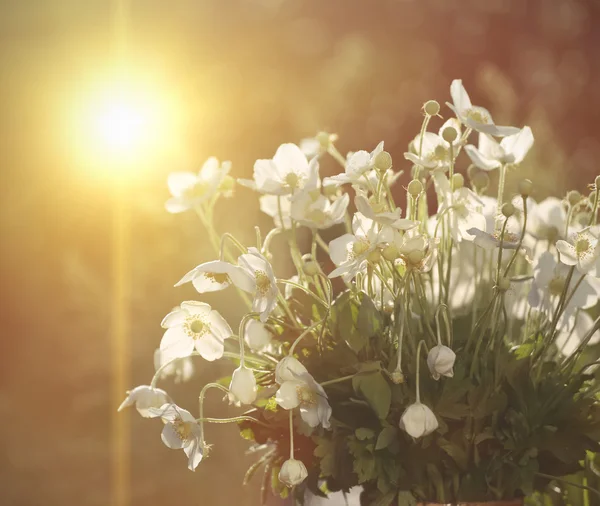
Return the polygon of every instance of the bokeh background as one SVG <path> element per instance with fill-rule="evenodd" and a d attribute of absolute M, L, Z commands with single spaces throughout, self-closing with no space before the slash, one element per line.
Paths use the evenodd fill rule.
<path fill-rule="evenodd" d="M 0 117 L 2 338 L 0 342 L 0 504 L 8 506 L 116 505 L 111 470 L 114 462 L 115 365 L 121 364 L 128 387 L 149 382 L 154 371 L 153 353 L 161 338 L 160 319 L 175 305 L 194 296 L 192 287 L 171 287 L 193 265 L 214 258 L 205 233 L 193 214 L 170 216 L 162 208 L 167 197 L 166 176 L 171 170 L 197 170 L 208 156 L 231 160 L 236 177 L 250 177 L 254 160 L 271 157 L 280 142 L 296 142 L 321 130 L 339 133 L 339 150 L 372 149 L 382 138 L 398 169 L 410 169 L 401 155 L 421 125 L 421 104 L 428 99 L 449 100 L 449 83 L 461 77 L 474 102 L 489 107 L 498 124 L 531 125 L 537 142 L 521 172 L 535 179 L 537 198 L 575 188 L 583 192 L 600 170 L 600 3 L 596 0 L 204 0 L 3 0 L 0 4 Z M 160 423 L 123 413 L 130 447 L 126 478 L 130 505 L 258 505 L 258 482 L 242 488 L 241 479 L 252 458 L 243 454 L 247 446 L 232 426 L 207 427 L 214 452 L 193 474 L 187 470 L 184 454 L 166 449 L 159 438 Z M 99 146 L 85 114 L 103 90 L 110 89 L 117 74 L 134 93 L 158 104 L 161 119 L 152 139 L 133 157 L 118 157 Z M 270 227 L 249 190 L 239 188 L 234 199 L 219 203 L 216 228 L 251 242 L 254 224 Z M 182 405 L 195 409 L 199 386 L 232 370 L 230 365 L 198 362 L 193 380 L 185 385 L 164 384 Z M 204 298 L 235 325 L 242 312 L 231 292 Z M 115 307 L 125 318 L 123 352 L 111 345 Z M 216 417 L 234 413 L 215 393 L 206 410 Z M 120 261 L 123 298 L 115 302 L 115 259 Z M 332 161 L 325 161 L 322 175 L 338 170 Z"/>

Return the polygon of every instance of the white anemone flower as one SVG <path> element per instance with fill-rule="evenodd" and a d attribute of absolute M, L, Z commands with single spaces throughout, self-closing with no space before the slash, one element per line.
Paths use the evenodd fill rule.
<path fill-rule="evenodd" d="M 312 428 L 321 425 L 325 428 L 330 428 L 330 419 L 332 411 L 327 399 L 327 395 L 322 386 L 318 384 L 303 365 L 295 357 L 287 356 L 276 366 L 276 380 L 280 387 L 276 394 L 276 401 L 282 408 L 289 410 L 299 407 L 302 419 Z"/>
<path fill-rule="evenodd" d="M 404 153 L 404 157 L 415 164 L 430 169 L 440 169 L 444 170 L 449 168 L 451 160 L 451 145 L 443 139 L 442 134 L 445 129 L 451 127 L 455 129 L 457 133 L 457 137 L 452 143 L 455 157 L 461 142 L 461 129 L 460 122 L 454 118 L 449 118 L 442 126 L 439 130 L 439 135 L 432 132 L 424 132 L 422 139 L 419 133 L 411 143 L 409 152 Z"/>
<path fill-rule="evenodd" d="M 569 242 L 562 240 L 557 241 L 556 247 L 560 254 L 560 261 L 565 264 L 571 266 L 576 266 L 577 270 L 582 274 L 590 274 L 597 277 L 600 273 L 600 241 L 597 239 L 600 231 L 599 227 L 589 227 L 571 235 Z"/>
<path fill-rule="evenodd" d="M 336 224 L 341 223 L 344 219 L 349 201 L 349 195 L 345 194 L 332 202 L 328 198 L 321 194 L 313 195 L 312 192 L 305 192 L 294 200 L 291 205 L 291 214 L 292 218 L 302 225 L 306 226 L 312 229 L 326 229 Z"/>
<path fill-rule="evenodd" d="M 164 390 L 145 385 L 141 385 L 127 392 L 127 396 L 117 410 L 120 411 L 127 407 L 134 405 L 141 416 L 147 418 L 152 417 L 151 410 L 153 408 L 157 408 L 171 401 L 168 395 Z"/>
<path fill-rule="evenodd" d="M 244 339 L 252 351 L 263 351 L 268 348 L 272 341 L 273 335 L 263 323 L 257 320 L 251 319 L 247 321 L 244 330 Z"/>
<path fill-rule="evenodd" d="M 256 379 L 252 370 L 241 364 L 233 373 L 229 389 L 231 401 L 240 404 L 251 404 L 256 400 L 257 394 L 257 386 Z"/>
<path fill-rule="evenodd" d="M 417 439 L 432 433 L 437 429 L 439 424 L 435 415 L 429 407 L 420 402 L 416 402 L 406 408 L 400 420 L 400 428 L 406 431 L 411 436 Z"/>
<path fill-rule="evenodd" d="M 381 225 L 389 226 L 398 230 L 408 230 L 419 226 L 417 222 L 407 219 L 401 219 L 402 212 L 400 208 L 397 208 L 393 211 L 386 211 L 384 205 L 373 204 L 363 195 L 357 194 L 355 198 L 355 204 L 358 211 L 360 213 L 367 218 Z"/>
<path fill-rule="evenodd" d="M 273 218 L 274 223 L 277 228 L 283 228 L 287 229 L 291 228 L 291 206 L 292 204 L 290 196 L 265 195 L 261 195 L 259 199 L 260 206 L 260 210 L 264 213 Z"/>
<path fill-rule="evenodd" d="M 562 200 L 555 197 L 549 197 L 533 206 L 528 206 L 528 215 L 527 232 L 537 239 L 554 243 L 559 239 L 564 239 L 567 219 L 567 214 L 564 206 Z"/>
<path fill-rule="evenodd" d="M 289 487 L 292 487 L 300 484 L 307 478 L 308 474 L 307 469 L 303 462 L 296 459 L 290 458 L 283 463 L 278 476 L 280 481 Z"/>
<path fill-rule="evenodd" d="M 428 366 L 434 380 L 439 380 L 441 376 L 453 377 L 453 368 L 456 357 L 455 353 L 449 347 L 439 344 L 430 349 L 427 359 Z"/>
<path fill-rule="evenodd" d="M 515 165 L 521 163 L 533 144 L 534 138 L 530 127 L 526 126 L 514 134 L 503 138 L 499 143 L 487 134 L 479 133 L 479 148 L 472 145 L 465 146 L 465 151 L 475 165 L 482 170 L 489 171 L 499 168 L 503 165 L 510 164 Z"/>
<path fill-rule="evenodd" d="M 154 355 L 154 365 L 156 371 L 161 370 L 159 377 L 159 379 L 165 379 L 172 376 L 175 383 L 187 382 L 194 375 L 194 365 L 191 357 L 187 357 L 171 359 L 164 353 L 160 349 L 156 349 Z"/>
<path fill-rule="evenodd" d="M 280 145 L 272 159 L 256 160 L 254 167 L 254 180 L 239 180 L 239 183 L 264 194 L 277 195 L 294 195 L 302 191 L 309 191 L 317 188 L 319 180 L 319 167 L 317 158 L 313 158 L 309 163 L 305 155 L 297 145 L 290 143 Z"/>
<path fill-rule="evenodd" d="M 558 299 L 564 291 L 566 282 L 568 277 L 569 267 L 557 261 L 552 252 L 544 252 L 539 258 L 533 270 L 534 279 L 533 279 L 528 297 L 528 302 L 531 307 L 543 309 L 548 314 L 552 314 L 554 307 L 554 301 Z M 578 287 L 564 308 L 563 319 L 569 319 L 579 307 L 585 309 L 596 305 L 600 294 L 600 283 L 596 278 L 586 277 L 580 282 L 578 276 L 572 276 L 567 290 L 569 294 L 578 283 Z"/>
<path fill-rule="evenodd" d="M 204 448 L 202 437 L 201 429 L 195 418 L 186 410 L 174 404 L 166 404 L 158 408 L 151 409 L 151 417 L 160 417 L 165 424 L 161 436 L 163 442 L 168 448 L 175 449 L 183 449 L 188 458 L 188 468 L 193 472 L 201 461 L 203 456 Z"/>
<path fill-rule="evenodd" d="M 171 213 L 179 213 L 187 210 L 209 199 L 215 195 L 227 177 L 231 167 L 231 162 L 227 161 L 220 164 L 216 158 L 210 157 L 203 165 L 198 174 L 190 172 L 174 172 L 169 175 L 167 182 L 172 198 L 167 201 L 165 205 L 166 209 Z"/>
<path fill-rule="evenodd" d="M 516 133 L 518 128 L 507 126 L 496 126 L 489 111 L 482 107 L 472 105 L 470 98 L 462 84 L 462 80 L 457 79 L 452 81 L 450 90 L 453 104 L 446 103 L 455 113 L 460 121 L 466 126 L 476 131 L 490 135 L 502 137 Z"/>
<path fill-rule="evenodd" d="M 371 254 L 377 255 L 376 251 L 393 241 L 394 233 L 392 227 L 380 226 L 360 213 L 355 213 L 352 223 L 353 234 L 345 234 L 329 242 L 329 250 L 330 256 L 337 268 L 329 274 L 330 279 L 341 275 L 345 281 L 351 281 L 360 270 Z"/>
<path fill-rule="evenodd" d="M 160 351 L 169 359 L 190 356 L 195 349 L 205 360 L 212 361 L 222 358 L 224 351 L 224 340 L 233 336 L 231 328 L 220 314 L 209 305 L 205 303 L 194 301 L 186 301 L 177 309 L 168 314 L 162 321 L 161 326 L 166 329 L 160 344 Z"/>
<path fill-rule="evenodd" d="M 427 272 L 431 270 L 436 258 L 436 243 L 435 239 L 429 237 L 418 233 L 408 233 L 403 236 L 402 243 L 398 246 L 398 251 L 407 267 L 422 272 Z"/>
<path fill-rule="evenodd" d="M 371 153 L 363 150 L 358 151 L 348 156 L 345 167 L 345 172 L 331 177 L 324 178 L 323 183 L 324 186 L 334 185 L 363 183 L 367 173 L 371 171 L 375 165 L 375 158 L 383 151 L 384 143 L 382 140 Z"/>

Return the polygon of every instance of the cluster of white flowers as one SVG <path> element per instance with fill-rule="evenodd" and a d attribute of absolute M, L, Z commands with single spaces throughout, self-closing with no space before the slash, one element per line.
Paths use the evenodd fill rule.
<path fill-rule="evenodd" d="M 335 147 L 336 136 L 324 133 L 299 145 L 282 144 L 271 158 L 255 162 L 253 179 L 238 182 L 260 193 L 260 209 L 273 218 L 274 228 L 253 246 L 244 246 L 228 233 L 220 241 L 212 228 L 210 217 L 217 198 L 233 193 L 230 163 L 209 159 L 198 174 L 172 173 L 168 182 L 172 197 L 165 206 L 172 213 L 194 209 L 208 228 L 219 258 L 199 265 L 183 276 L 176 286 L 190 282 L 199 294 L 236 287 L 249 304 L 249 312 L 242 318 L 237 336 L 223 317 L 206 303 L 187 300 L 162 319 L 164 333 L 157 356 L 157 372 L 150 385 L 133 388 L 121 407 L 135 404 L 142 417 L 160 417 L 164 423 L 163 440 L 168 447 L 184 449 L 190 469 L 195 469 L 205 452 L 204 423 L 215 419 L 203 418 L 202 405 L 207 388 L 222 389 L 231 403 L 248 406 L 272 396 L 290 418 L 290 458 L 281 465 L 280 480 L 292 487 L 307 478 L 306 464 L 294 458 L 294 431 L 328 430 L 333 417 L 326 388 L 338 380 L 316 381 L 294 352 L 302 338 L 319 339 L 330 323 L 327 317 L 307 327 L 289 305 L 290 290 L 299 289 L 329 310 L 334 299 L 332 280 L 339 277 L 352 292 L 364 291 L 394 322 L 397 356 L 389 371 L 389 380 L 397 384 L 405 381 L 401 362 L 411 356 L 402 341 L 413 319 L 418 319 L 425 336 L 412 346 L 412 359 L 416 359 L 415 402 L 405 408 L 398 426 L 417 439 L 438 429 L 436 414 L 420 400 L 419 369 L 421 348 L 428 348 L 426 362 L 432 378 L 452 377 L 455 360 L 450 322 L 458 315 L 474 315 L 467 347 L 477 346 L 479 327 L 492 328 L 491 343 L 504 338 L 497 329 L 502 318 L 523 322 L 524 331 L 541 330 L 565 357 L 598 338 L 598 326 L 584 310 L 596 304 L 600 295 L 600 229 L 597 224 L 598 178 L 589 197 L 572 191 L 563 199 L 551 197 L 536 203 L 531 196 L 534 189 L 530 180 L 519 181 L 517 196 L 509 196 L 505 186 L 507 173 L 515 173 L 535 141 L 531 129 L 496 125 L 487 109 L 473 105 L 460 79 L 451 84 L 452 104 L 447 104 L 456 117 L 446 120 L 436 134 L 428 131 L 429 122 L 439 116 L 441 106 L 433 100 L 425 104 L 422 130 L 409 145 L 401 164 L 412 174 L 404 190 L 397 187 L 396 197 L 406 195 L 405 212 L 396 203 L 392 189 L 401 175 L 381 141 L 372 151 L 359 150 L 344 157 Z M 186 381 L 193 372 L 189 357 L 198 355 L 210 362 L 225 357 L 239 362 L 228 389 L 217 383 L 206 385 L 200 394 L 200 418 L 177 406 L 155 383 L 167 373 Z M 271 264 L 271 239 L 278 233 L 288 238 L 296 275 L 289 279 L 278 279 Z M 342 173 L 321 179 L 319 169 L 327 156 L 342 165 Z M 296 232 L 301 226 L 309 229 L 313 240 L 308 254 L 301 251 Z M 293 330 L 297 338 L 290 347 L 282 347 L 275 338 L 282 326 Z M 497 196 L 485 195 L 493 171 L 499 179 Z M 332 227 L 344 232 L 326 242 L 323 231 Z M 273 379 L 268 387 L 256 379 L 270 373 Z M 478 132 L 478 146 L 468 143 L 473 133 Z M 230 421 L 254 420 L 244 414 Z M 333 267 L 327 274 L 322 267 L 330 261 Z"/>

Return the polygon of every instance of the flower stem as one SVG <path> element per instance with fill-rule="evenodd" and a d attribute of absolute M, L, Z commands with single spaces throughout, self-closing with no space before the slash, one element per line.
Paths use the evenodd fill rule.
<path fill-rule="evenodd" d="M 290 440 L 290 459 L 294 459 L 294 439 L 293 418 L 293 410 L 289 409 L 289 418 Z"/>
<path fill-rule="evenodd" d="M 345 381 L 352 379 L 356 374 L 352 374 L 350 375 L 349 375 L 334 379 L 325 381 L 319 384 L 322 386 L 327 386 Z"/>
<path fill-rule="evenodd" d="M 417 349 L 416 360 L 417 358 L 416 371 L 416 403 L 420 403 L 420 353 L 422 345 L 425 345 L 425 341 L 421 340 L 418 345 Z"/>

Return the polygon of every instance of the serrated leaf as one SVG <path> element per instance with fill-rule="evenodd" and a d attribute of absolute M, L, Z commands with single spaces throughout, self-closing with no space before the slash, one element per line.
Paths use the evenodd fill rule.
<path fill-rule="evenodd" d="M 357 328 L 361 335 L 367 338 L 371 338 L 380 333 L 383 327 L 383 319 L 381 314 L 377 309 L 374 303 L 366 293 L 362 292 L 360 294 L 361 302 L 357 319 Z"/>
<path fill-rule="evenodd" d="M 355 430 L 355 434 L 358 439 L 362 441 L 374 438 L 375 434 L 373 430 L 366 428 L 359 428 Z"/>
<path fill-rule="evenodd" d="M 333 303 L 331 313 L 331 317 L 336 333 L 336 337 L 341 340 L 345 341 L 352 350 L 357 354 L 367 343 L 368 337 L 360 333 L 356 326 L 358 317 L 359 309 L 357 303 L 352 299 L 352 295 L 350 291 L 346 291 L 339 296 Z"/>
<path fill-rule="evenodd" d="M 386 419 L 391 405 L 391 390 L 390 386 L 380 372 L 375 373 L 358 375 L 353 378 L 353 385 L 357 393 L 361 394 L 369 404 L 373 410 L 380 419 Z"/>
<path fill-rule="evenodd" d="M 454 461 L 461 470 L 466 470 L 468 466 L 468 458 L 466 452 L 459 446 L 443 438 L 439 438 L 437 442 L 439 447 L 454 460 Z"/>
<path fill-rule="evenodd" d="M 386 448 L 394 441 L 397 439 L 397 430 L 392 427 L 387 427 L 382 430 L 378 436 L 375 448 L 375 450 L 378 450 Z"/>

